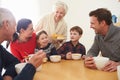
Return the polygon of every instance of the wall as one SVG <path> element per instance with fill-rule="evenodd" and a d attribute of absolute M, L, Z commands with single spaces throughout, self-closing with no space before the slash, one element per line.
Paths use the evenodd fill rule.
<path fill-rule="evenodd" d="M 84 31 L 83 35 L 80 40 L 80 42 L 84 44 L 87 50 L 90 48 L 93 42 L 94 38 L 94 30 L 91 29 L 89 25 L 90 25 L 89 22 L 89 17 L 88 15 L 90 11 L 95 9 L 98 8 L 102 7 L 107 8 L 110 10 L 111 10 L 112 14 L 114 14 L 118 17 L 118 21 L 120 21 L 120 2 L 117 1 L 119 0 L 89 0 L 91 1 L 85 0 L 60 0 L 67 3 L 69 7 L 69 9 L 67 15 L 66 14 L 65 19 L 68 24 L 68 38 L 69 36 L 69 30 L 72 26 L 76 25 L 80 26 L 83 30 Z M 3 6 L 9 8 L 14 14 L 17 20 L 23 17 L 26 17 L 32 19 L 34 24 L 35 25 L 42 16 L 52 11 L 52 5 L 57 1 L 59 0 L 2 0 L 2 4 L 5 4 L 1 6 Z M 68 39 L 69 41 L 69 38 Z"/>
<path fill-rule="evenodd" d="M 79 25 L 84 31 L 84 33 L 80 41 L 82 43 L 85 45 L 87 50 L 90 48 L 93 42 L 94 38 L 94 30 L 90 28 L 89 23 L 89 17 L 88 15 L 90 11 L 95 9 L 98 8 L 102 7 L 107 8 L 110 10 L 111 10 L 112 14 L 114 14 L 118 17 L 118 21 L 120 21 L 120 2 L 119 2 L 116 0 L 101 0 L 103 1 L 99 0 L 90 0 L 88 3 L 88 0 L 76 0 L 78 1 L 74 0 L 71 0 L 71 3 L 69 0 L 69 11 L 66 17 L 66 19 L 68 23 L 69 28 L 73 26 L 74 25 Z"/>

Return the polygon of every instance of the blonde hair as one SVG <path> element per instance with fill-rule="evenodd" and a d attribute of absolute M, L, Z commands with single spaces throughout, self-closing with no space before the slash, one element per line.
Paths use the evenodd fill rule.
<path fill-rule="evenodd" d="M 54 6 L 53 4 L 53 11 L 55 11 L 56 7 L 62 7 L 65 11 L 65 15 L 67 13 L 68 9 L 68 8 L 67 4 L 61 1 L 57 1 L 55 4 Z"/>

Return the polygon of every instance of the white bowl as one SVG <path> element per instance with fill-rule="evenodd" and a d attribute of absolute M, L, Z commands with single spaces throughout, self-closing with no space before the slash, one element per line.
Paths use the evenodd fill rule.
<path fill-rule="evenodd" d="M 27 63 L 19 63 L 15 65 L 15 67 L 17 74 L 19 74 L 25 66 Z M 36 70 L 36 71 L 40 71 L 42 67 L 42 65 L 40 65 Z"/>
<path fill-rule="evenodd" d="M 61 60 L 61 56 L 59 55 L 54 55 L 50 56 L 50 61 L 55 62 L 60 62 Z"/>
<path fill-rule="evenodd" d="M 95 64 L 97 68 L 97 69 L 101 70 L 103 67 L 104 69 L 105 63 L 106 65 L 109 60 L 109 58 L 105 57 L 93 57 L 94 59 Z"/>
<path fill-rule="evenodd" d="M 77 53 L 73 53 L 72 56 L 73 61 L 74 60 L 78 60 L 81 59 L 81 54 Z"/>

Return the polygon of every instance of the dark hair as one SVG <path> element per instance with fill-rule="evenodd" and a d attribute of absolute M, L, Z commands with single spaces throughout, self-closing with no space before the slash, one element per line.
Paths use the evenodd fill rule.
<path fill-rule="evenodd" d="M 18 39 L 18 34 L 15 32 L 13 35 L 13 41 L 12 39 L 13 43 L 16 39 L 17 37 Z M 10 41 L 7 41 L 6 43 L 6 47 L 7 49 L 10 43 Z"/>
<path fill-rule="evenodd" d="M 38 40 L 40 35 L 43 34 L 44 34 L 48 35 L 46 31 L 42 30 L 43 31 L 39 31 L 36 36 L 36 40 Z"/>
<path fill-rule="evenodd" d="M 94 16 L 98 18 L 96 19 L 100 22 L 99 23 L 104 20 L 105 20 L 106 24 L 109 25 L 112 23 L 112 16 L 110 11 L 104 8 L 100 8 L 95 10 L 94 10 L 89 13 L 89 16 Z"/>
<path fill-rule="evenodd" d="M 40 35 L 43 34 L 44 34 L 48 35 L 46 31 L 42 30 L 43 31 L 39 31 L 36 36 L 36 40 L 38 40 Z M 39 43 L 37 41 L 37 46 L 36 47 L 38 48 Z"/>
<path fill-rule="evenodd" d="M 79 34 L 80 35 L 84 34 L 83 33 L 82 27 L 81 29 L 79 26 L 75 26 L 71 28 L 70 31 L 77 31 Z"/>
<path fill-rule="evenodd" d="M 20 19 L 17 24 L 17 32 L 14 33 L 13 38 L 13 42 L 17 40 L 18 38 L 18 34 L 16 33 L 20 33 L 20 30 L 23 29 L 25 30 L 29 27 L 27 26 L 33 22 L 29 19 L 23 18 L 24 19 Z"/>
<path fill-rule="evenodd" d="M 27 26 L 33 22 L 29 19 L 28 19 L 22 18 L 24 19 L 20 19 L 17 24 L 17 31 L 19 34 L 21 29 L 27 30 L 26 29 L 29 27 Z"/>

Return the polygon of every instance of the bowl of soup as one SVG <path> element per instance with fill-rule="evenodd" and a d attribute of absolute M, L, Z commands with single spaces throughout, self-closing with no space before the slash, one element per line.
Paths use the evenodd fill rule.
<path fill-rule="evenodd" d="M 74 60 L 78 60 L 81 59 L 81 54 L 77 53 L 73 53 L 72 56 L 73 61 Z"/>
<path fill-rule="evenodd" d="M 51 55 L 50 57 L 50 61 L 53 62 L 60 62 L 61 60 L 61 56 L 59 55 Z"/>

